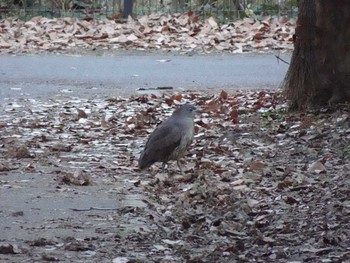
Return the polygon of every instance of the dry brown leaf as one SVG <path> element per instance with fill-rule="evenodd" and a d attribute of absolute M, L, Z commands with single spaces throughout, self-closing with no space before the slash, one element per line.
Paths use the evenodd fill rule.
<path fill-rule="evenodd" d="M 77 109 L 78 113 L 78 119 L 83 118 L 87 118 L 88 117 L 85 111 L 81 109 Z"/>
<path fill-rule="evenodd" d="M 10 147 L 12 148 L 8 149 L 8 153 L 9 157 L 14 158 L 20 159 L 25 158 L 30 158 L 34 157 L 30 154 L 28 147 L 25 145 L 18 145 L 20 146 Z"/>
<path fill-rule="evenodd" d="M 87 174 L 86 174 L 81 170 L 79 169 L 75 171 L 74 174 L 70 173 L 64 173 L 62 174 L 64 175 L 59 177 L 61 182 L 68 185 L 87 186 L 91 184 L 91 181 Z"/>
<path fill-rule="evenodd" d="M 219 96 L 221 99 L 226 100 L 228 99 L 228 93 L 226 91 L 222 90 Z"/>
<path fill-rule="evenodd" d="M 263 170 L 265 168 L 265 164 L 263 162 L 257 161 L 253 161 L 255 162 L 251 162 L 249 165 L 250 170 L 257 171 Z"/>
<path fill-rule="evenodd" d="M 308 169 L 308 172 L 320 174 L 320 173 L 327 172 L 327 171 L 324 165 L 319 161 L 316 161 L 310 165 Z"/>

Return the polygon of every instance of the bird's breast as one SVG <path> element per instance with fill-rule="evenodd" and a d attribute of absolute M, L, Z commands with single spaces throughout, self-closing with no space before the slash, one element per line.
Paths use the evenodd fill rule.
<path fill-rule="evenodd" d="M 192 126 L 187 129 L 186 128 L 182 137 L 181 143 L 179 143 L 183 146 L 182 147 L 186 148 L 192 143 L 194 135 L 194 125 L 190 125 Z"/>
<path fill-rule="evenodd" d="M 194 134 L 194 125 L 191 125 L 182 130 L 181 140 L 179 145 L 174 150 L 169 158 L 169 160 L 171 159 L 173 160 L 178 159 L 184 156 L 187 149 L 189 147 L 193 140 Z"/>

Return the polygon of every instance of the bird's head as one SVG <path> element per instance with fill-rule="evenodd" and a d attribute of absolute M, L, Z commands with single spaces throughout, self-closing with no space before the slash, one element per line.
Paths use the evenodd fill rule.
<path fill-rule="evenodd" d="M 187 117 L 192 117 L 193 119 L 196 113 L 200 113 L 201 111 L 193 105 L 188 103 L 181 105 L 179 108 L 174 111 L 173 115 L 179 115 Z"/>

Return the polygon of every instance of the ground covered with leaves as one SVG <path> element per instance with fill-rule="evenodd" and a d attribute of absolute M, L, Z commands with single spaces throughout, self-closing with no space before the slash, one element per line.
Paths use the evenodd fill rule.
<path fill-rule="evenodd" d="M 219 91 L 213 94 L 195 91 L 188 91 L 181 93 L 165 93 L 161 95 L 143 95 L 127 98 L 85 99 L 18 100 L 5 102 L 1 110 L 0 127 L 0 217 L 0 261 L 13 262 L 51 261 L 68 262 L 259 262 L 344 262 L 350 259 L 349 235 L 350 231 L 349 173 L 350 135 L 349 108 L 328 109 L 298 113 L 288 112 L 282 95 L 276 91 L 232 92 Z M 137 159 L 149 133 L 180 104 L 186 102 L 196 104 L 203 112 L 196 120 L 196 137 L 184 160 L 184 175 L 180 174 L 175 164 L 168 165 L 166 174 L 161 173 L 160 164 L 154 165 L 149 171 L 138 171 Z"/>
<path fill-rule="evenodd" d="M 161 14 L 153 14 L 133 19 L 123 20 L 117 17 L 101 20 L 86 18 L 81 20 L 71 17 L 50 19 L 43 17 L 34 17 L 28 21 L 24 21 L 14 18 L 0 19 L 0 54 L 13 54 L 54 52 L 63 53 L 98 51 L 102 53 L 114 53 L 124 49 L 133 50 L 153 50 L 159 52 L 177 52 L 187 54 L 197 53 L 228 52 L 234 53 L 253 52 L 263 52 L 280 50 L 289 51 L 293 49 L 293 39 L 295 20 L 284 17 L 278 18 L 266 17 L 262 21 L 251 18 L 247 18 L 224 24 L 219 23 L 214 16 L 203 20 L 192 11 L 182 14 L 165 15 Z"/>

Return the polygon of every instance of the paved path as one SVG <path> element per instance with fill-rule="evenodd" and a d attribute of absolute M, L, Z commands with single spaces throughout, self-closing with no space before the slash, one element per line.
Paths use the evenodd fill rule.
<path fill-rule="evenodd" d="M 0 99 L 25 97 L 80 96 L 87 97 L 129 95 L 134 93 L 139 88 L 147 88 L 168 87 L 188 89 L 242 89 L 277 88 L 288 69 L 288 65 L 277 61 L 274 54 L 254 55 L 198 55 L 192 56 L 143 54 L 136 55 L 100 56 L 68 56 L 64 55 L 56 56 L 0 56 Z M 290 54 L 280 56 L 285 60 L 290 61 Z"/>

